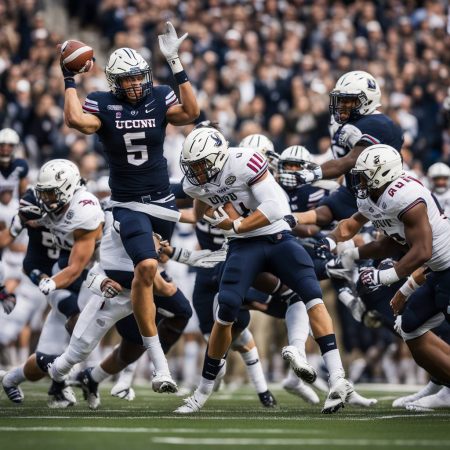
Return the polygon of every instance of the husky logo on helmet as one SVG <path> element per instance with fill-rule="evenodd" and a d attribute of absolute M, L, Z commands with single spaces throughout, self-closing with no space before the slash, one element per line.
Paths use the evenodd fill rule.
<path fill-rule="evenodd" d="M 130 48 L 120 48 L 112 53 L 105 68 L 105 72 L 108 83 L 111 90 L 118 98 L 128 100 L 133 93 L 133 100 L 137 101 L 149 94 L 152 88 L 152 72 L 150 66 L 138 52 Z M 125 88 L 121 85 L 124 78 L 133 77 L 137 77 L 142 75 L 142 80 L 138 86 L 133 86 Z"/>
<path fill-rule="evenodd" d="M 345 123 L 351 120 L 355 120 L 361 116 L 372 114 L 381 104 L 381 93 L 378 84 L 373 76 L 366 72 L 362 71 L 352 71 L 341 76 L 337 82 L 335 87 L 330 93 L 330 102 L 329 107 L 330 113 L 339 124 Z"/>
<path fill-rule="evenodd" d="M 366 148 L 361 153 L 357 159 L 355 167 L 350 171 L 354 178 L 354 188 L 358 198 L 363 199 L 367 198 L 372 190 L 380 189 L 387 184 L 404 175 L 402 160 L 400 153 L 391 146 L 383 144 L 377 144 Z"/>
<path fill-rule="evenodd" d="M 180 160 L 180 164 L 183 172 L 189 182 L 194 185 L 201 185 L 211 181 L 219 174 L 228 158 L 228 144 L 225 138 L 216 128 L 208 127 L 203 127 L 192 130 L 186 138 L 183 147 Z"/>

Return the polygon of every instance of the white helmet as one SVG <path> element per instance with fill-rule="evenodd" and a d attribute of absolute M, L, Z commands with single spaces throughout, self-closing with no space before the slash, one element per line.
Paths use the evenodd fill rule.
<path fill-rule="evenodd" d="M 430 166 L 428 170 L 427 175 L 431 184 L 431 187 L 433 191 L 439 194 L 442 194 L 446 192 L 449 186 L 450 172 L 450 168 L 446 163 L 439 162 Z M 440 180 L 436 180 L 439 178 Z"/>
<path fill-rule="evenodd" d="M 289 163 L 289 162 L 303 166 L 302 165 L 306 162 L 312 162 L 312 157 L 309 151 L 303 146 L 298 145 L 294 145 L 287 148 L 281 153 L 279 161 L 280 166 L 280 170 L 284 170 L 284 163 Z"/>
<path fill-rule="evenodd" d="M 330 113 L 338 123 L 342 123 L 356 119 L 362 115 L 367 115 L 373 113 L 381 104 L 381 92 L 378 84 L 373 76 L 366 72 L 362 71 L 352 71 L 341 76 L 337 82 L 334 89 L 330 93 L 330 103 L 329 105 Z M 340 105 L 341 101 L 345 99 L 352 99 L 357 100 L 356 105 L 351 107 L 350 111 L 345 119 L 341 119 L 342 109 L 347 110 L 344 106 Z"/>
<path fill-rule="evenodd" d="M 181 156 L 180 163 L 184 174 L 190 183 L 194 185 L 200 185 L 210 181 L 220 173 L 228 157 L 228 143 L 222 133 L 215 128 L 209 127 L 202 127 L 192 130 L 184 141 Z"/>
<path fill-rule="evenodd" d="M 264 155 L 268 152 L 274 152 L 274 146 L 271 140 L 265 136 L 261 134 L 252 134 L 247 136 L 239 143 L 239 147 L 251 148 L 258 151 Z"/>
<path fill-rule="evenodd" d="M 122 78 L 140 75 L 144 75 L 144 79 L 141 85 L 143 92 L 136 96 L 137 101 L 151 92 L 152 84 L 152 72 L 150 66 L 138 52 L 130 48 L 121 48 L 114 51 L 110 56 L 107 64 L 105 68 L 105 72 L 108 83 L 111 90 L 116 96 L 122 99 L 127 99 L 127 91 L 134 88 L 125 89 L 121 87 L 120 79 Z"/>
<path fill-rule="evenodd" d="M 377 144 L 366 148 L 361 153 L 357 159 L 355 166 L 350 173 L 356 177 L 355 187 L 358 198 L 367 198 L 369 191 L 378 189 L 395 180 L 404 174 L 402 158 L 399 152 L 389 145 L 381 144 Z"/>
<path fill-rule="evenodd" d="M 54 159 L 43 165 L 39 172 L 36 188 L 36 193 L 38 198 L 41 203 L 43 208 L 46 212 L 55 213 L 61 210 L 73 198 L 75 191 L 81 186 L 81 177 L 78 167 L 71 161 L 64 159 Z"/>
<path fill-rule="evenodd" d="M 20 143 L 20 138 L 16 131 L 10 128 L 5 128 L 0 131 L 0 146 L 4 144 L 13 146 L 13 148 L 2 147 L 0 150 L 0 163 L 6 164 L 10 162 L 12 158 L 14 151 L 15 147 Z"/>

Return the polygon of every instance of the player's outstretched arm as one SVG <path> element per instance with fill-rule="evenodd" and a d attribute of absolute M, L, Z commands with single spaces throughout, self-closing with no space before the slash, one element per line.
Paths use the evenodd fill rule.
<path fill-rule="evenodd" d="M 73 128 L 85 134 L 92 134 L 99 130 L 101 126 L 101 120 L 95 115 L 83 112 L 82 107 L 75 88 L 71 87 L 72 88 L 66 88 L 65 93 L 64 114 L 65 122 L 68 127 Z"/>
<path fill-rule="evenodd" d="M 358 144 L 344 157 L 328 161 L 321 165 L 322 175 L 322 179 L 334 179 L 349 172 L 355 165 L 357 159 L 361 153 L 368 145 L 362 144 Z"/>
<path fill-rule="evenodd" d="M 328 236 L 336 242 L 343 242 L 353 238 L 360 231 L 364 224 L 368 223 L 368 219 L 360 213 L 358 212 L 354 214 L 354 215 L 347 219 L 341 220 L 338 224 L 335 229 L 330 232 Z"/>

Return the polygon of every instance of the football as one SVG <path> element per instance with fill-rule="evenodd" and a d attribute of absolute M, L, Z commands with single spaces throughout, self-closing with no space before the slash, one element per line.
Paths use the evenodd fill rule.
<path fill-rule="evenodd" d="M 61 55 L 61 64 L 68 70 L 77 73 L 81 73 L 89 71 L 92 66 L 94 54 L 92 48 L 84 43 L 76 40 L 67 40 L 62 44 L 60 49 Z"/>

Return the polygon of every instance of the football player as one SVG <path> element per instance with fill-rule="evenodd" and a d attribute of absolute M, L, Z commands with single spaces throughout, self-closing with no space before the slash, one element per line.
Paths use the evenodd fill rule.
<path fill-rule="evenodd" d="M 290 233 L 290 226 L 282 218 L 290 212 L 285 195 L 268 170 L 268 162 L 259 152 L 243 148 L 229 148 L 224 136 L 215 128 L 201 128 L 192 131 L 185 140 L 182 151 L 181 164 L 185 174 L 184 191 L 197 201 L 199 209 L 205 212 L 204 216 L 212 225 L 222 229 L 231 237 L 223 274 L 221 278 L 218 301 L 219 307 L 208 345 L 200 384 L 192 396 L 187 398 L 184 405 L 176 409 L 178 413 L 191 413 L 201 409 L 212 392 L 214 381 L 222 367 L 224 357 L 231 343 L 231 327 L 239 312 L 244 296 L 257 274 L 266 270 L 273 272 L 285 284 L 300 295 L 306 305 L 312 330 L 320 347 L 330 375 L 330 391 L 323 409 L 323 413 L 332 413 L 341 408 L 353 389 L 345 377 L 331 321 L 322 299 L 322 294 L 309 257 L 306 252 Z M 298 374 L 311 383 L 316 377 L 314 369 L 298 354 L 296 359 Z M 230 201 L 236 213 L 239 209 L 242 215 L 232 220 L 222 206 Z"/>
<path fill-rule="evenodd" d="M 450 168 L 446 163 L 438 162 L 429 167 L 427 174 L 430 189 L 437 199 L 442 208 L 447 216 L 450 217 L 450 187 L 449 183 L 450 177 Z"/>
<path fill-rule="evenodd" d="M 14 153 L 20 142 L 20 138 L 16 131 L 10 128 L 5 128 L 0 131 L 0 187 L 3 188 L 7 187 L 13 191 L 15 200 L 24 194 L 28 186 L 28 180 L 27 176 L 29 168 L 28 169 L 28 164 L 24 159 L 14 158 Z"/>
<path fill-rule="evenodd" d="M 361 272 L 359 279 L 361 284 L 368 287 L 374 287 L 380 285 L 390 285 L 411 274 L 424 264 L 430 272 L 421 288 L 414 280 L 404 288 L 404 296 L 394 298 L 391 304 L 394 313 L 398 315 L 397 326 L 417 362 L 431 374 L 444 382 L 450 382 L 450 364 L 447 357 L 442 357 L 450 351 L 450 346 L 429 331 L 438 325 L 445 319 L 449 320 L 450 276 L 450 254 L 448 250 L 448 238 L 450 234 L 450 223 L 440 209 L 433 195 L 415 178 L 405 175 L 400 154 L 392 147 L 380 143 L 366 148 L 360 155 L 352 172 L 357 179 L 355 186 L 358 199 L 358 212 L 348 219 L 341 221 L 327 238 L 329 246 L 334 247 L 336 243 L 350 239 L 370 220 L 375 228 L 382 232 L 385 237 L 357 248 L 346 250 L 343 254 L 354 260 L 389 257 L 400 251 L 403 255 L 393 267 L 381 270 L 372 267 Z"/>
<path fill-rule="evenodd" d="M 165 85 L 153 86 L 151 67 L 138 52 L 130 48 L 120 48 L 110 55 L 105 71 L 110 91 L 89 93 L 82 107 L 78 98 L 73 74 L 63 68 L 65 84 L 65 97 L 64 112 L 67 125 L 85 134 L 97 134 L 103 144 L 110 171 L 109 182 L 112 194 L 114 220 L 119 224 L 121 240 L 134 265 L 134 277 L 131 296 L 133 311 L 137 320 L 144 344 L 147 348 L 160 345 L 155 322 L 155 307 L 153 301 L 152 287 L 158 264 L 152 236 L 153 231 L 168 239 L 180 215 L 176 208 L 170 189 L 166 160 L 163 156 L 163 146 L 166 128 L 169 123 L 178 126 L 193 122 L 200 115 L 194 92 L 178 56 L 178 50 L 188 33 L 179 38 L 172 24 L 167 22 L 166 32 L 158 37 L 161 51 L 166 58 L 179 88 L 181 103 L 172 89 Z"/>
<path fill-rule="evenodd" d="M 387 144 L 400 151 L 403 141 L 402 133 L 390 118 L 379 112 L 377 108 L 381 106 L 381 92 L 377 82 L 373 76 L 366 72 L 360 71 L 353 71 L 342 75 L 337 82 L 335 87 L 330 93 L 331 134 L 332 140 L 331 146 L 335 159 L 316 167 L 301 169 L 296 175 L 299 183 L 304 184 L 323 179 L 335 179 L 345 174 L 345 184 L 330 196 L 323 199 L 318 208 L 297 216 L 300 222 L 306 224 L 317 224 L 321 226 L 327 225 L 333 221 L 347 218 L 357 211 L 356 200 L 352 190 L 352 178 L 349 171 L 354 167 L 357 158 L 365 148 L 377 143 Z"/>

